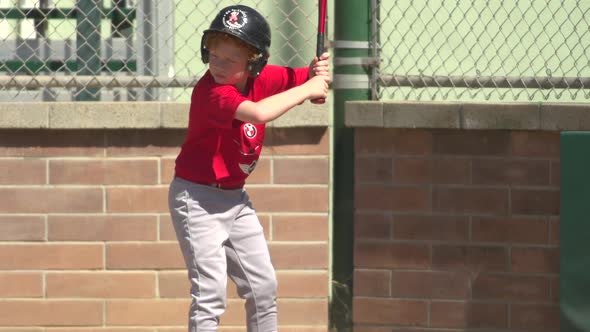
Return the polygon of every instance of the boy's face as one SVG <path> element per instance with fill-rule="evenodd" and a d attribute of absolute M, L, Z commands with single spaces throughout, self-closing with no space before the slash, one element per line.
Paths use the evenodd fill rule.
<path fill-rule="evenodd" d="M 236 86 L 239 90 L 243 90 L 245 88 L 249 74 L 248 67 L 248 53 L 244 48 L 229 42 L 223 42 L 215 44 L 209 51 L 209 69 L 216 83 Z"/>

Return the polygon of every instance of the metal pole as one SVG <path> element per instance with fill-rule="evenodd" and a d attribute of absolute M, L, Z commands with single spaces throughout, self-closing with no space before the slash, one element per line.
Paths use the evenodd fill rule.
<path fill-rule="evenodd" d="M 372 70 L 363 64 L 363 59 L 370 58 L 372 54 L 370 49 L 371 31 L 371 14 L 370 1 L 344 0 L 335 2 L 334 17 L 335 40 L 333 44 L 333 49 L 334 60 L 341 64 L 334 67 L 333 150 L 334 158 L 333 211 L 333 239 L 332 243 L 333 263 L 332 269 L 333 291 L 331 307 L 331 325 L 339 331 L 351 331 L 353 326 L 352 318 L 353 262 L 354 239 L 353 235 L 354 207 L 354 133 L 352 128 L 346 128 L 344 124 L 345 115 L 344 111 L 346 101 L 357 100 L 367 100 L 371 98 L 370 81 Z"/>
<path fill-rule="evenodd" d="M 77 7 L 77 26 L 76 30 L 77 52 L 77 75 L 90 75 L 99 76 L 101 68 L 101 43 L 100 28 L 102 12 L 101 0 L 78 0 L 76 5 Z M 100 100 L 99 89 L 82 89 L 78 91 L 76 98 L 79 101 L 96 101 Z"/>

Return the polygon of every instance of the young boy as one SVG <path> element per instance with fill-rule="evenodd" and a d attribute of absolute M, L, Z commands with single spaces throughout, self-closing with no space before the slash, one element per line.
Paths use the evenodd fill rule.
<path fill-rule="evenodd" d="M 243 188 L 246 178 L 254 170 L 263 145 L 266 122 L 274 120 L 292 108 L 308 99 L 326 98 L 330 81 L 328 53 L 314 59 L 308 68 L 292 68 L 267 65 L 271 37 L 268 24 L 261 14 L 248 6 L 234 5 L 221 10 L 203 35 L 201 45 L 202 61 L 209 64 L 209 69 L 196 85 L 192 93 L 187 137 L 176 160 L 175 175 L 169 189 L 169 206 L 178 241 L 185 260 L 191 285 L 192 302 L 189 313 L 189 331 L 216 331 L 226 304 L 226 283 L 228 275 L 236 285 L 240 296 L 246 300 L 247 331 L 270 332 L 277 331 L 276 287 L 277 281 L 261 226 L 247 193 Z"/>

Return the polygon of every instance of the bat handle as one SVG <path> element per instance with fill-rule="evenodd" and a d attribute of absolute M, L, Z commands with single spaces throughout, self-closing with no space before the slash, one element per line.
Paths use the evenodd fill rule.
<path fill-rule="evenodd" d="M 318 61 L 320 57 L 324 51 L 324 33 L 318 33 L 317 40 L 316 55 L 318 59 Z M 313 104 L 324 104 L 325 102 L 325 98 L 318 98 L 316 99 L 311 100 L 312 105 Z"/>

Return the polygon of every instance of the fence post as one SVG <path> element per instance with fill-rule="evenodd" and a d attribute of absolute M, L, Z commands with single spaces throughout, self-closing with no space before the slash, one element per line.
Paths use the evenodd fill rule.
<path fill-rule="evenodd" d="M 331 308 L 331 326 L 338 331 L 352 331 L 352 311 L 354 228 L 354 133 L 352 128 L 346 128 L 344 122 L 345 116 L 344 111 L 346 101 L 357 100 L 369 100 L 371 95 L 369 86 L 370 70 L 362 65 L 362 60 L 370 56 L 369 41 L 371 37 L 370 29 L 371 15 L 370 1 L 347 0 L 335 1 L 333 56 L 334 69 L 333 84 L 334 93 L 333 122 L 333 155 L 334 160 L 333 197 L 332 272 L 333 288 Z"/>
<path fill-rule="evenodd" d="M 102 1 L 98 0 L 79 0 L 76 2 L 77 10 L 77 15 L 76 39 L 77 45 L 77 75 L 90 75 L 95 76 L 100 74 L 101 68 L 101 37 L 100 33 L 102 13 Z M 100 99 L 99 90 L 95 88 L 86 88 L 78 91 L 76 98 L 79 101 L 97 101 Z"/>

